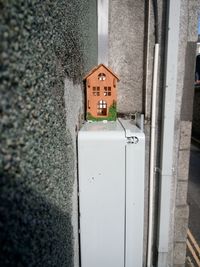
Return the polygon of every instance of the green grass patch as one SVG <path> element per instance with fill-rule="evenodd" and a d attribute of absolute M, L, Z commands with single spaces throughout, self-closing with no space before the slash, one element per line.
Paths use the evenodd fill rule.
<path fill-rule="evenodd" d="M 101 121 L 105 120 L 110 121 L 116 121 L 117 116 L 116 103 L 114 102 L 109 108 L 108 117 L 96 117 L 92 116 L 90 112 L 87 112 L 87 117 L 86 115 L 87 120 L 96 121 Z"/>

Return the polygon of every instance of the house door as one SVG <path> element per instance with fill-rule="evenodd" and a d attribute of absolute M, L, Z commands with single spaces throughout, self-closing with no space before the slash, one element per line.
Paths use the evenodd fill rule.
<path fill-rule="evenodd" d="M 97 114 L 100 116 L 106 116 L 107 114 L 107 102 L 103 100 L 100 100 L 97 105 Z"/>

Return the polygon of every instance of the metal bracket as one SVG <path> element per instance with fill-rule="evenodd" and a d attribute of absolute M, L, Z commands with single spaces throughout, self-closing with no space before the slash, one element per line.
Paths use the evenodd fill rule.
<path fill-rule="evenodd" d="M 136 112 L 135 115 L 135 119 L 136 125 L 142 130 L 140 131 L 144 131 L 144 114 L 143 114 Z"/>
<path fill-rule="evenodd" d="M 137 144 L 139 142 L 139 138 L 136 136 L 130 136 L 132 137 L 127 137 L 127 143 L 130 144 Z"/>

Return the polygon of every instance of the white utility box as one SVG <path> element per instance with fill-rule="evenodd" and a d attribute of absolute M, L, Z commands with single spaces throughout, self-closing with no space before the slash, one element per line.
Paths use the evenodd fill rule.
<path fill-rule="evenodd" d="M 86 122 L 80 131 L 78 137 L 79 187 L 80 227 L 80 235 L 81 267 L 142 267 L 143 259 L 143 239 L 144 201 L 145 137 L 143 132 L 132 121 L 119 119 L 115 122 Z"/>

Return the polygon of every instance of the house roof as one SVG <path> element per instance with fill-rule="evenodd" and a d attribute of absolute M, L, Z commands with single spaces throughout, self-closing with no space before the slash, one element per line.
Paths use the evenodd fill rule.
<path fill-rule="evenodd" d="M 85 80 L 96 71 L 102 66 L 107 70 L 119 81 L 119 77 L 109 68 L 107 67 L 103 64 L 99 64 L 99 65 L 93 68 L 83 79 L 84 80 Z"/>

